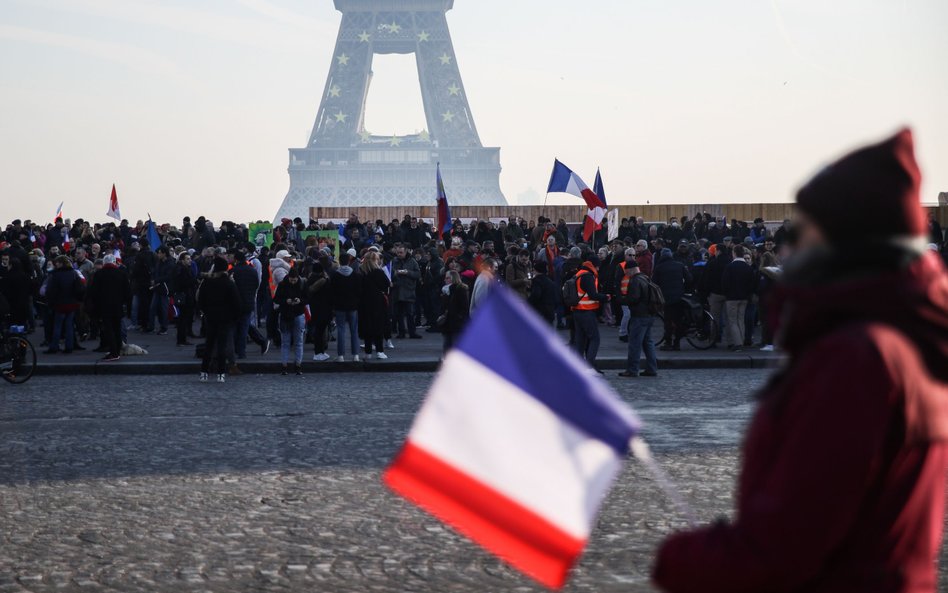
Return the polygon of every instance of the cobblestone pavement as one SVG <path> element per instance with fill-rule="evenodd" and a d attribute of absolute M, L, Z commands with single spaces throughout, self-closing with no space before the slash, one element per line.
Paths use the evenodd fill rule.
<path fill-rule="evenodd" d="M 505 565 L 380 485 L 379 473 L 399 447 L 432 376 L 428 373 L 290 376 L 242 376 L 223 385 L 198 383 L 195 377 L 82 377 L 76 387 L 66 378 L 39 377 L 20 387 L 0 386 L 0 591 L 162 591 L 497 592 L 542 590 Z M 729 513 L 740 435 L 752 409 L 749 394 L 766 379 L 766 371 L 744 370 L 665 371 L 658 380 L 610 380 L 646 421 L 645 435 L 661 462 L 705 522 Z M 654 549 L 663 536 L 683 524 L 641 467 L 630 461 L 607 501 L 588 549 L 566 590 L 597 592 L 652 591 L 647 581 Z M 736 385 L 742 393 L 728 395 Z"/>

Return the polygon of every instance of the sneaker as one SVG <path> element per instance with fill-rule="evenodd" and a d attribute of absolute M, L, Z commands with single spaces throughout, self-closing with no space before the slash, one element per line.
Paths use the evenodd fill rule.
<path fill-rule="evenodd" d="M 329 355 L 325 353 L 321 353 L 317 354 L 314 354 L 313 359 L 313 361 L 325 361 L 330 359 Z"/>
<path fill-rule="evenodd" d="M 386 343 L 385 347 L 389 349 L 395 349 L 395 345 L 393 343 L 391 339 L 388 339 Z"/>
<path fill-rule="evenodd" d="M 626 343 L 630 340 L 629 339 L 627 335 L 623 335 L 618 338 L 620 342 Z"/>
<path fill-rule="evenodd" d="M 271 344 L 271 340 L 267 339 L 263 345 L 261 347 L 261 355 L 266 355 L 269 351 Z"/>
<path fill-rule="evenodd" d="M 157 335 L 162 336 L 167 334 L 168 332 L 168 330 L 166 329 L 162 329 L 157 332 Z"/>
<path fill-rule="evenodd" d="M 353 358 L 353 362 L 360 362 L 361 360 L 359 355 L 357 353 Z"/>
<path fill-rule="evenodd" d="M 618 375 L 620 377 L 627 377 L 625 378 L 634 377 L 638 377 L 640 373 L 636 373 L 629 371 L 619 372 Z"/>
<path fill-rule="evenodd" d="M 109 354 L 101 359 L 103 363 L 104 362 L 111 362 L 119 360 L 121 358 L 120 355 L 113 355 Z"/>
<path fill-rule="evenodd" d="M 286 365 L 282 366 L 281 375 L 285 376 L 288 375 L 288 369 Z"/>
<path fill-rule="evenodd" d="M 384 360 L 384 359 L 388 359 L 388 356 L 383 352 L 377 352 L 376 354 L 376 358 Z"/>
<path fill-rule="evenodd" d="M 773 352 L 775 349 L 774 345 L 770 344 L 760 347 L 760 351 L 765 352 Z"/>
<path fill-rule="evenodd" d="M 337 357 L 337 362 L 345 362 L 345 357 L 342 355 L 341 355 Z"/>
<path fill-rule="evenodd" d="M 224 383 L 225 381 L 225 375 L 223 374 L 218 374 L 217 377 L 217 382 L 220 383 Z"/>
<path fill-rule="evenodd" d="M 302 368 L 299 364 L 295 368 L 295 373 L 297 376 L 301 376 L 303 375 Z"/>
<path fill-rule="evenodd" d="M 208 379 L 208 373 L 206 372 L 201 372 L 200 375 L 200 379 L 198 379 L 202 382 L 206 382 Z"/>

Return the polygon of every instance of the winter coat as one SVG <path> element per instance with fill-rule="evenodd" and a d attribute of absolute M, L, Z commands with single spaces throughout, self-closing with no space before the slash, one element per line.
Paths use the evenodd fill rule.
<path fill-rule="evenodd" d="M 79 310 L 83 289 L 83 285 L 78 272 L 70 267 L 55 268 L 49 276 L 46 291 L 47 304 L 57 312 L 64 313 Z"/>
<path fill-rule="evenodd" d="M 506 284 L 518 294 L 525 299 L 529 298 L 530 290 L 530 286 L 529 271 L 526 266 L 521 265 L 515 260 L 506 266 L 506 275 L 505 273 Z"/>
<path fill-rule="evenodd" d="M 166 256 L 163 262 L 155 258 L 155 265 L 152 276 L 152 280 L 154 283 L 154 293 L 159 296 L 168 296 L 171 292 L 171 286 L 175 263 L 171 258 Z"/>
<path fill-rule="evenodd" d="M 625 296 L 623 304 L 629 307 L 630 317 L 640 318 L 649 317 L 653 314 L 649 311 L 649 299 L 650 295 L 648 278 L 643 273 L 639 273 L 632 276 L 630 280 L 627 294 Z"/>
<path fill-rule="evenodd" d="M 290 320 L 304 314 L 306 304 L 304 297 L 303 282 L 299 279 L 294 285 L 289 279 L 285 279 L 279 285 L 275 293 L 273 301 L 274 307 L 278 307 L 277 311 L 281 320 Z M 298 298 L 299 302 L 295 304 L 290 304 L 289 301 L 297 300 Z"/>
<path fill-rule="evenodd" d="M 360 273 L 349 266 L 341 266 L 332 273 L 330 281 L 330 291 L 332 307 L 333 311 L 357 311 L 361 300 L 362 284 L 362 278 Z"/>
<path fill-rule="evenodd" d="M 366 274 L 359 275 L 362 279 L 362 288 L 358 312 L 359 336 L 365 339 L 383 335 L 389 323 L 388 310 L 388 294 L 392 284 L 383 270 L 375 269 Z"/>
<path fill-rule="evenodd" d="M 417 283 L 421 275 L 418 263 L 409 255 L 402 259 L 397 257 L 392 260 L 391 265 L 392 281 L 394 290 L 393 295 L 396 302 L 414 302 L 416 298 L 416 289 Z M 406 274 L 397 273 L 402 269 L 407 270 Z"/>
<path fill-rule="evenodd" d="M 207 320 L 216 323 L 234 323 L 240 315 L 241 307 L 239 294 L 235 285 L 226 272 L 214 272 L 202 274 L 202 281 L 198 291 L 198 303 Z"/>
<path fill-rule="evenodd" d="M 186 267 L 180 264 L 175 266 L 171 284 L 174 297 L 177 304 L 184 307 L 193 307 L 195 303 L 195 289 L 197 285 L 197 280 L 192 270 L 192 266 Z"/>
<path fill-rule="evenodd" d="M 528 301 L 541 317 L 550 322 L 555 318 L 555 311 L 559 301 L 559 293 L 555 284 L 548 274 L 537 274 L 532 281 Z"/>
<path fill-rule="evenodd" d="M 666 304 L 674 304 L 680 302 L 685 294 L 686 288 L 690 286 L 692 282 L 691 273 L 687 266 L 668 255 L 662 255 L 653 269 L 652 281 L 661 288 Z"/>
<path fill-rule="evenodd" d="M 757 276 L 753 268 L 742 259 L 735 259 L 726 266 L 722 274 L 721 285 L 722 292 L 726 299 L 736 301 L 745 300 L 749 300 L 755 292 Z"/>
<path fill-rule="evenodd" d="M 311 274 L 307 280 L 305 286 L 305 294 L 307 302 L 310 306 L 311 312 L 314 319 L 331 317 L 332 311 L 331 290 L 329 282 L 329 277 L 325 274 Z"/>
<path fill-rule="evenodd" d="M 241 313 L 245 315 L 251 313 L 254 309 L 256 305 L 257 292 L 259 287 L 260 280 L 256 270 L 250 263 L 237 263 L 232 270 L 232 277 L 240 297 L 241 305 Z"/>
<path fill-rule="evenodd" d="M 91 305 L 91 314 L 97 318 L 114 318 L 123 316 L 125 304 L 131 299 L 131 291 L 129 279 L 125 270 L 119 268 L 113 264 L 105 264 L 95 275 L 89 286 L 86 302 Z"/>
<path fill-rule="evenodd" d="M 906 269 L 845 278 L 847 267 L 830 266 L 827 271 L 844 277 L 819 284 L 778 287 L 770 318 L 779 321 L 778 342 L 790 357 L 787 366 L 764 387 L 744 442 L 734 519 L 671 536 L 659 549 L 653 577 L 662 590 L 677 593 L 728 591 L 782 591 L 790 593 L 935 593 L 937 580 L 936 567 L 944 522 L 946 468 L 948 464 L 948 273 L 934 254 L 926 254 Z"/>
<path fill-rule="evenodd" d="M 640 269 L 640 272 L 648 277 L 651 277 L 653 272 L 653 254 L 647 250 L 640 253 L 637 253 L 635 257 Z"/>
<path fill-rule="evenodd" d="M 470 309 L 469 291 L 465 285 L 458 285 L 452 284 L 449 287 L 447 296 L 442 291 L 442 307 L 445 317 L 445 322 L 441 327 L 443 333 L 456 334 L 461 332 L 469 319 Z"/>

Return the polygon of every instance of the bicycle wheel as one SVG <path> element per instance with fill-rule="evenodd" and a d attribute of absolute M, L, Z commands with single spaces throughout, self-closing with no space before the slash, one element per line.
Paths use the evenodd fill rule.
<path fill-rule="evenodd" d="M 665 340 L 664 331 L 664 315 L 660 313 L 655 316 L 656 320 L 656 324 L 659 329 L 661 333 L 661 338 L 655 340 L 654 343 L 657 348 L 664 344 Z"/>
<path fill-rule="evenodd" d="M 9 336 L 4 345 L 5 355 L 9 358 L 0 364 L 0 377 L 12 384 L 21 384 L 27 381 L 35 371 L 37 360 L 35 350 L 32 345 L 26 338 L 19 336 Z"/>
<path fill-rule="evenodd" d="M 707 311 L 703 311 L 699 323 L 696 323 L 691 329 L 686 337 L 686 339 L 693 348 L 700 350 L 706 350 L 712 348 L 714 345 L 717 332 L 717 324 L 712 315 Z"/>

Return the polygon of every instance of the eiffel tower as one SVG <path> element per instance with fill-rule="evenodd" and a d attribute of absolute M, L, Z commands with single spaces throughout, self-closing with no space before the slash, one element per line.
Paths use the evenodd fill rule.
<path fill-rule="evenodd" d="M 453 7 L 454 0 L 334 0 L 336 9 L 343 15 L 325 88 L 307 148 L 290 148 L 290 188 L 275 218 L 298 216 L 307 221 L 310 206 L 410 206 L 435 204 L 435 164 L 440 161 L 451 205 L 507 205 L 499 186 L 499 149 L 482 146 L 461 79 L 445 13 Z M 371 79 L 374 54 L 415 54 L 427 129 L 408 136 L 376 136 L 364 128 L 365 105 Z"/>

